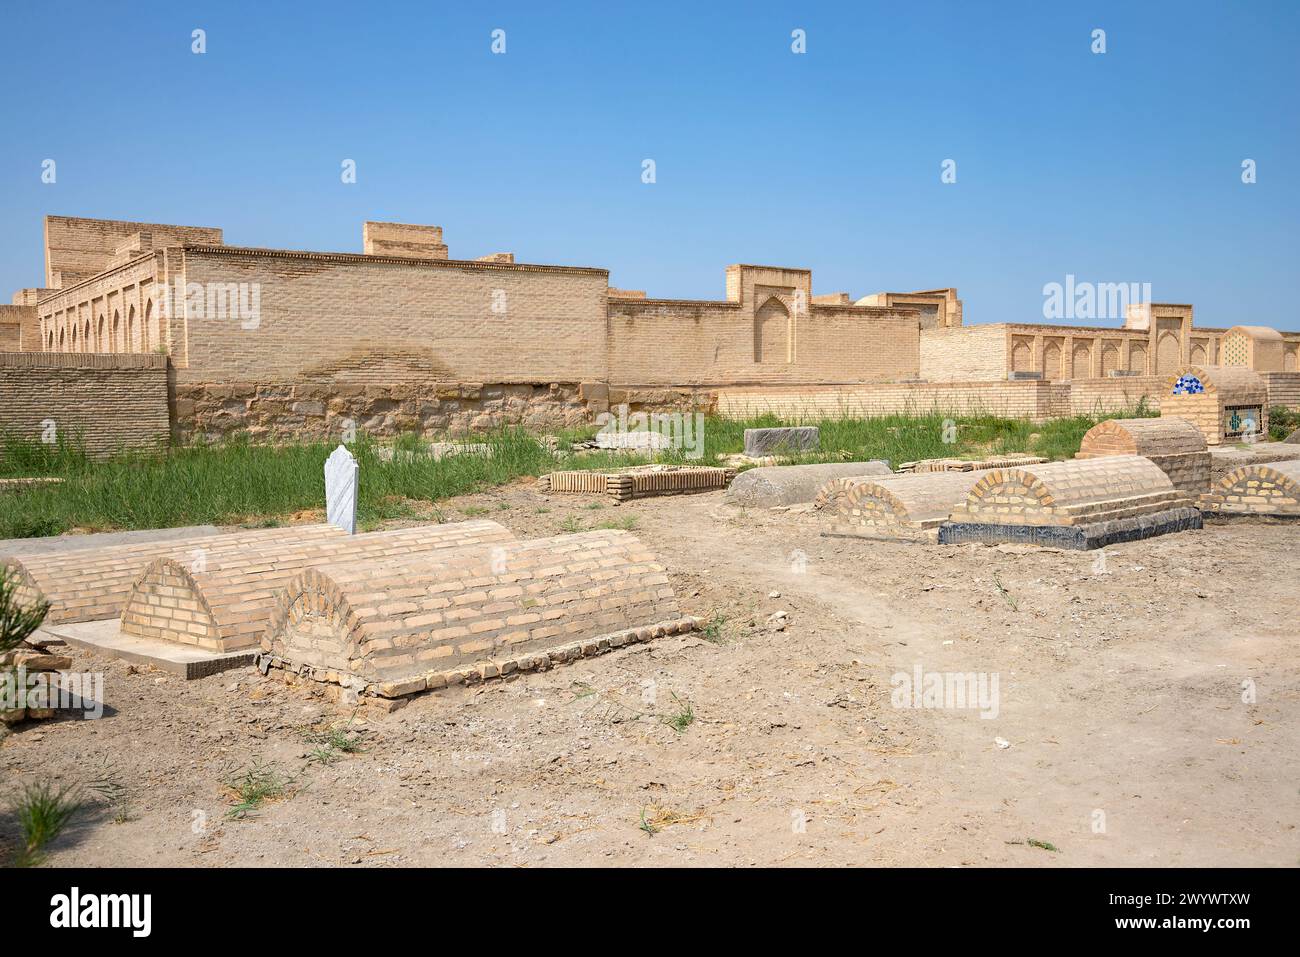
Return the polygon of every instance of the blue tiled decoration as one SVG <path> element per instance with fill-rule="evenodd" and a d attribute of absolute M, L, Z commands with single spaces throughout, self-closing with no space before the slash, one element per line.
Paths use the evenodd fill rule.
<path fill-rule="evenodd" d="M 1200 380 L 1196 376 L 1189 374 L 1184 374 L 1175 382 L 1172 395 L 1191 395 L 1202 394 L 1204 391 L 1204 387 Z"/>

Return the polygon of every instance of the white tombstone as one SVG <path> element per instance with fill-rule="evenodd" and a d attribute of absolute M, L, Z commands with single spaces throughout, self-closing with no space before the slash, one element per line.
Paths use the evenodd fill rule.
<path fill-rule="evenodd" d="M 356 531 L 357 488 L 359 465 L 345 446 L 340 444 L 329 456 L 324 466 L 327 522 L 353 535 Z"/>

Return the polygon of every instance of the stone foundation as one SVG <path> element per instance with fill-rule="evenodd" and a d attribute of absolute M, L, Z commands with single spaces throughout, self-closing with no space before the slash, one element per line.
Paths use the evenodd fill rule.
<path fill-rule="evenodd" d="M 174 435 L 179 440 L 215 440 L 240 432 L 261 443 L 337 439 L 350 424 L 358 431 L 381 437 L 413 432 L 425 435 L 467 435 L 515 425 L 537 430 L 579 426 L 593 422 L 595 415 L 625 403 L 631 411 L 661 411 L 710 410 L 715 397 L 709 390 L 621 387 L 587 383 L 471 383 L 423 382 L 392 384 L 369 382 L 327 381 L 262 385 L 247 383 L 213 385 L 176 383 L 174 387 Z"/>

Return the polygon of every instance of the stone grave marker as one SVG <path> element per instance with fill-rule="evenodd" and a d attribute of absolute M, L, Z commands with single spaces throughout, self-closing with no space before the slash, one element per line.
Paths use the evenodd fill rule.
<path fill-rule="evenodd" d="M 345 446 L 341 444 L 329 455 L 324 468 L 326 493 L 326 512 L 327 522 L 350 534 L 356 534 L 356 509 L 359 465 Z"/>

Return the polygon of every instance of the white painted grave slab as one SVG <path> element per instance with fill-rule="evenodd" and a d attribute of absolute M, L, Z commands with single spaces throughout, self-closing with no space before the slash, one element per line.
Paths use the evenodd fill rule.
<path fill-rule="evenodd" d="M 359 465 L 344 445 L 340 444 L 329 456 L 324 467 L 326 495 L 326 521 L 350 534 L 356 533 L 356 512 Z"/>

